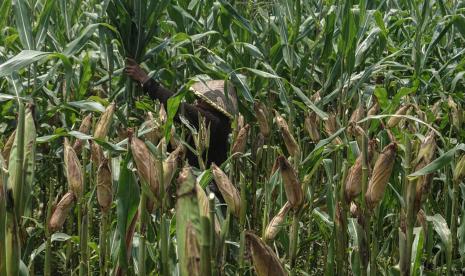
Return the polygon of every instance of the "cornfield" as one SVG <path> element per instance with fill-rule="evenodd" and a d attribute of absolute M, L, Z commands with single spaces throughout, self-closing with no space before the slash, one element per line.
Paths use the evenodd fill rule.
<path fill-rule="evenodd" d="M 181 0 L 1 0 L 0 11 L 0 275 L 430 275 L 465 275 L 465 111 L 465 2 L 458 0 L 277 0 L 273 1 Z M 194 102 L 189 86 L 201 79 L 230 80 L 237 92 L 240 113 L 231 120 L 228 159 L 222 164 L 207 164 L 208 141 L 215 135 L 204 122 L 196 129 L 184 120 L 174 120 L 181 102 Z M 127 57 L 136 60 L 152 78 L 176 93 L 165 106 L 149 98 L 124 72 Z M 197 152 L 199 168 L 189 165 L 185 157 L 187 151 Z M 213 182 L 218 186 L 216 194 L 210 189 Z M 188 139 L 195 141 L 195 148 L 189 146 Z"/>

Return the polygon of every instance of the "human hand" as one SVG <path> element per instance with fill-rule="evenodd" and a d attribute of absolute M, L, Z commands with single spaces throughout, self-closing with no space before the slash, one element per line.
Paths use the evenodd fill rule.
<path fill-rule="evenodd" d="M 126 66 L 124 70 L 125 74 L 135 81 L 140 82 L 138 83 L 143 84 L 150 78 L 147 74 L 134 59 L 130 58 L 126 58 Z"/>

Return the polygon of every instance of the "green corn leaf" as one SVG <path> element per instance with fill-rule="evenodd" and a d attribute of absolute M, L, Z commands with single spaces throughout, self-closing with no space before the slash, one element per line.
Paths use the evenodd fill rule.
<path fill-rule="evenodd" d="M 13 0 L 4 0 L 0 6 L 0 31 L 5 26 L 9 17 L 7 16 L 10 12 L 12 1 Z"/>
<path fill-rule="evenodd" d="M 433 216 L 427 216 L 427 220 L 431 222 L 432 222 L 433 226 L 434 229 L 439 236 L 446 249 L 446 254 L 452 254 L 452 240 L 451 233 L 446 221 L 445 220 L 440 214 L 436 214 Z"/>
<path fill-rule="evenodd" d="M 460 144 L 458 145 L 452 149 L 444 153 L 439 157 L 421 169 L 409 175 L 408 174 L 409 179 L 414 179 L 420 176 L 429 174 L 435 172 L 440 169 L 449 164 L 453 159 L 455 155 L 458 150 L 465 151 L 465 144 Z"/>
<path fill-rule="evenodd" d="M 116 198 L 117 202 L 117 229 L 120 241 L 119 242 L 119 263 L 123 270 L 127 268 L 128 264 L 127 261 L 126 238 L 128 229 L 132 221 L 136 214 L 139 203 L 140 194 L 138 185 L 133 172 L 128 167 L 129 162 L 132 154 L 128 153 L 125 158 L 120 167 L 120 175 L 118 181 L 118 186 Z"/>
<path fill-rule="evenodd" d="M 43 46 L 43 42 L 44 42 L 47 35 L 48 26 L 50 21 L 50 16 L 54 6 L 56 0 L 47 0 L 41 13 L 39 19 L 39 21 L 35 30 L 35 35 L 36 41 L 35 39 L 36 50 L 40 50 Z"/>
<path fill-rule="evenodd" d="M 0 78 L 14 73 L 30 65 L 35 62 L 43 60 L 49 58 L 59 58 L 63 64 L 65 69 L 66 74 L 68 77 L 72 73 L 71 68 L 71 64 L 68 58 L 62 54 L 58 53 L 43 52 L 39 51 L 31 50 L 24 50 L 12 58 L 0 65 Z"/>
<path fill-rule="evenodd" d="M 20 39 L 24 49 L 32 50 L 35 49 L 34 40 L 32 34 L 32 26 L 30 21 L 32 17 L 30 9 L 26 0 L 13 0 L 13 7 L 15 15 L 15 19 Z"/>

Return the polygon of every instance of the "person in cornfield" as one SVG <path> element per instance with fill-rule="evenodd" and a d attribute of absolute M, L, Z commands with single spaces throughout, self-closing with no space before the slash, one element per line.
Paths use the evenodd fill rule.
<path fill-rule="evenodd" d="M 175 120 L 179 121 L 179 114 L 182 114 L 198 131 L 200 122 L 199 116 L 205 117 L 205 124 L 210 126 L 210 137 L 208 155 L 207 157 L 205 152 L 202 159 L 206 161 L 205 166 L 209 168 L 212 162 L 220 166 L 226 160 L 229 147 L 228 137 L 231 132 L 231 121 L 238 112 L 236 92 L 233 86 L 223 80 L 211 80 L 194 83 L 190 89 L 197 97 L 195 104 L 181 103 L 175 116 Z M 165 88 L 159 83 L 148 76 L 135 60 L 128 58 L 126 61 L 125 73 L 134 81 L 138 83 L 147 94 L 153 99 L 159 100 L 162 105 L 166 108 L 168 99 L 175 93 Z M 188 150 L 186 155 L 189 165 L 199 168 L 199 164 L 198 159 L 194 152 Z M 209 186 L 210 190 L 223 202 L 221 195 L 214 184 Z M 188 141 L 189 145 L 195 148 L 194 140 L 191 137 Z M 227 86 L 226 91 L 227 95 L 225 95 L 225 86 Z"/>

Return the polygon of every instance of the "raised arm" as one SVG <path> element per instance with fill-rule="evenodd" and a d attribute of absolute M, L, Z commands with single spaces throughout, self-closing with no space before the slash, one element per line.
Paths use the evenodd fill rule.
<path fill-rule="evenodd" d="M 149 77 L 146 73 L 135 61 L 131 59 L 127 59 L 127 63 L 124 72 L 135 81 L 138 82 L 145 92 L 153 99 L 159 100 L 161 104 L 163 104 L 166 109 L 167 106 L 167 102 L 170 97 L 174 95 L 174 93 L 157 82 Z M 179 113 L 183 114 L 186 119 L 195 127 L 198 128 L 199 123 L 198 116 L 199 113 L 206 118 L 206 122 L 211 124 L 213 128 L 219 121 L 218 115 L 211 112 L 198 107 L 194 105 L 185 103 L 181 103 L 178 109 L 178 111 L 175 117 L 175 120 L 179 121 Z"/>

